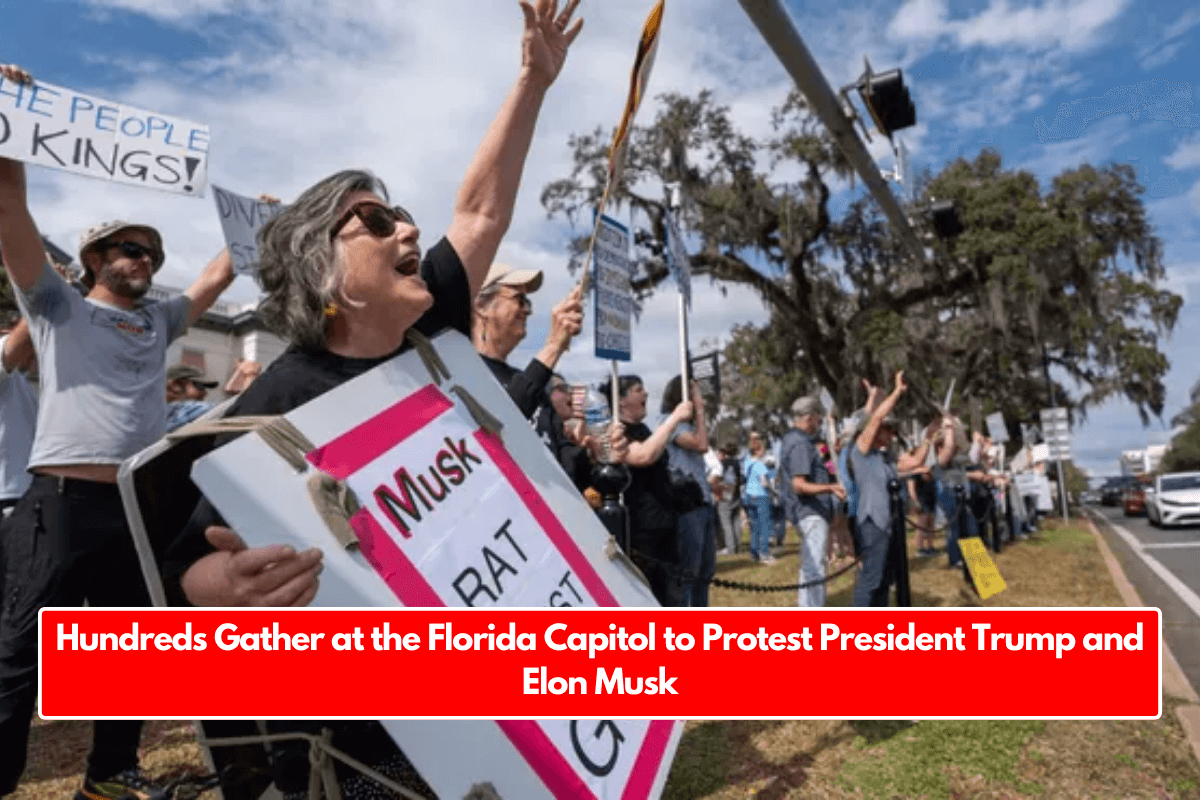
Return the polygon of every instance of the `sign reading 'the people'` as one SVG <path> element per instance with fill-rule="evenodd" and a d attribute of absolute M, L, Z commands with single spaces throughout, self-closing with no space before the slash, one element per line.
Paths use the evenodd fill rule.
<path fill-rule="evenodd" d="M 628 229 L 608 216 L 602 216 L 597 228 L 594 248 L 595 354 L 597 358 L 625 361 L 631 360 L 631 322 L 633 307 L 632 291 L 630 284 L 631 264 L 629 256 L 630 239 Z"/>
<path fill-rule="evenodd" d="M 202 197 L 207 183 L 209 127 L 182 119 L 102 99 L 39 81 L 29 86 L 0 77 L 0 156 L 119 183 Z"/>
<path fill-rule="evenodd" d="M 258 261 L 257 236 L 259 230 L 271 219 L 282 211 L 285 206 L 235 194 L 213 184 L 212 189 L 223 232 L 237 274 L 252 274 Z"/>

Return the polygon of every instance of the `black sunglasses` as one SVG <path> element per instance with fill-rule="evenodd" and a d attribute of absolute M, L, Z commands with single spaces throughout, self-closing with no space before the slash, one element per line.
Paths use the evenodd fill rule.
<path fill-rule="evenodd" d="M 416 227 L 415 221 L 409 212 L 399 206 L 390 208 L 375 202 L 365 201 L 354 205 L 339 219 L 330 232 L 330 240 L 334 239 L 350 220 L 355 217 L 359 218 L 370 234 L 378 238 L 386 238 L 393 235 L 399 222 Z"/>
<path fill-rule="evenodd" d="M 115 248 L 120 250 L 122 255 L 132 260 L 137 260 L 148 256 L 155 271 L 162 265 L 162 256 L 155 250 L 133 241 L 120 241 L 104 244 L 102 249 L 107 250 Z"/>

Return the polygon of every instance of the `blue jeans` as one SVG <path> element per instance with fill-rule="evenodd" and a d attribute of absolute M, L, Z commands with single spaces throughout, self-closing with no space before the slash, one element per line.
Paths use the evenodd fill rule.
<path fill-rule="evenodd" d="M 801 584 L 824 580 L 829 541 L 829 522 L 817 515 L 810 515 L 801 519 L 798 526 L 800 531 L 801 541 L 800 549 L 802 560 L 799 576 Z M 824 607 L 826 596 L 826 584 L 822 582 L 814 585 L 799 589 L 798 603 L 800 607 Z"/>
<path fill-rule="evenodd" d="M 680 516 L 678 523 L 682 593 L 682 607 L 708 607 L 709 582 L 715 574 L 715 516 L 713 506 L 706 504 Z"/>
<path fill-rule="evenodd" d="M 776 546 L 782 547 L 786 538 L 787 522 L 786 515 L 784 509 L 781 505 L 771 505 L 771 513 L 773 532 L 773 536 Z"/>
<path fill-rule="evenodd" d="M 888 605 L 890 584 L 893 580 L 889 563 L 889 556 L 891 535 L 889 531 L 882 529 L 871 520 L 859 520 L 858 525 L 859 536 L 862 544 L 861 559 L 863 564 L 854 588 L 854 607 L 884 607 Z"/>
<path fill-rule="evenodd" d="M 751 536 L 750 551 L 753 558 L 761 559 L 770 556 L 770 541 L 772 533 L 771 505 L 769 497 L 765 496 L 747 498 L 748 502 L 744 503 L 750 522 L 751 530 Z"/>
<path fill-rule="evenodd" d="M 946 518 L 946 548 L 950 566 L 960 566 L 962 562 L 962 553 L 958 542 L 963 536 L 968 538 L 978 536 L 974 519 L 969 513 L 965 514 L 967 530 L 961 532 L 959 521 L 959 510 L 955 487 L 938 480 L 937 485 L 937 497 L 938 505 Z M 967 497 L 964 492 L 964 502 Z"/>

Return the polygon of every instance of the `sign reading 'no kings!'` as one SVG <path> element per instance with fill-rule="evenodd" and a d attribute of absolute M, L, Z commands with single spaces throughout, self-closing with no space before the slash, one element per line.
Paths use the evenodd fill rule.
<path fill-rule="evenodd" d="M 0 155 L 16 160 L 131 185 L 203 197 L 207 178 L 209 128 L 189 121 L 101 99 L 42 82 L 29 87 L 0 77 Z"/>
<path fill-rule="evenodd" d="M 288 420 L 315 446 L 305 457 L 311 468 L 299 474 L 258 435 L 246 435 L 196 462 L 192 478 L 235 530 L 253 546 L 279 542 L 323 549 L 325 566 L 314 605 L 342 607 L 389 606 L 496 606 L 537 607 L 654 605 L 652 595 L 632 570 L 606 555 L 607 532 L 464 337 L 453 332 L 439 335 L 434 343 L 453 377 L 436 386 L 416 352 L 407 353 L 287 414 Z M 463 797 L 476 782 L 491 782 L 503 798 L 650 798 L 660 793 L 682 728 L 676 722 L 636 720 L 581 721 L 561 720 L 450 721 L 386 720 L 382 723 L 440 797 Z M 360 547 L 339 548 L 308 495 L 309 480 L 317 470 L 345 482 L 362 506 L 350 521 Z M 500 418 L 503 439 L 481 429 L 454 390 L 458 385 Z M 503 677 L 480 674 L 481 681 Z"/>

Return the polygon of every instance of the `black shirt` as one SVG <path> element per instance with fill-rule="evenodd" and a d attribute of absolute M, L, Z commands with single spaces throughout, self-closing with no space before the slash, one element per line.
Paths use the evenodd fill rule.
<path fill-rule="evenodd" d="M 549 405 L 546 388 L 553 372 L 536 358 L 532 359 L 524 370 L 518 370 L 505 362 L 481 354 L 481 357 L 494 376 L 506 390 L 525 418 L 533 421 L 541 408 Z"/>
<path fill-rule="evenodd" d="M 671 496 L 671 483 L 668 466 L 668 458 L 665 450 L 656 461 L 646 467 L 630 467 L 631 482 L 623 497 L 629 512 L 631 536 L 633 548 L 658 558 L 671 557 L 678 517 Z M 625 423 L 625 436 L 629 442 L 641 442 L 649 439 L 653 432 L 643 423 Z"/>
<path fill-rule="evenodd" d="M 227 416 L 284 414 L 391 359 L 410 348 L 406 341 L 393 353 L 378 358 L 347 358 L 325 350 L 307 350 L 293 345 L 269 366 L 230 407 Z M 449 241 L 443 238 L 427 252 L 421 264 L 421 275 L 434 298 L 434 304 L 413 326 L 429 337 L 446 328 L 453 328 L 469 336 L 471 319 L 470 289 L 464 267 Z M 226 524 L 208 499 L 201 499 L 186 527 L 164 554 L 163 580 L 170 605 L 189 605 L 179 584 L 182 575 L 196 560 L 214 551 L 203 534 L 208 526 Z M 236 434 L 218 439 L 218 447 L 236 438 Z"/>

